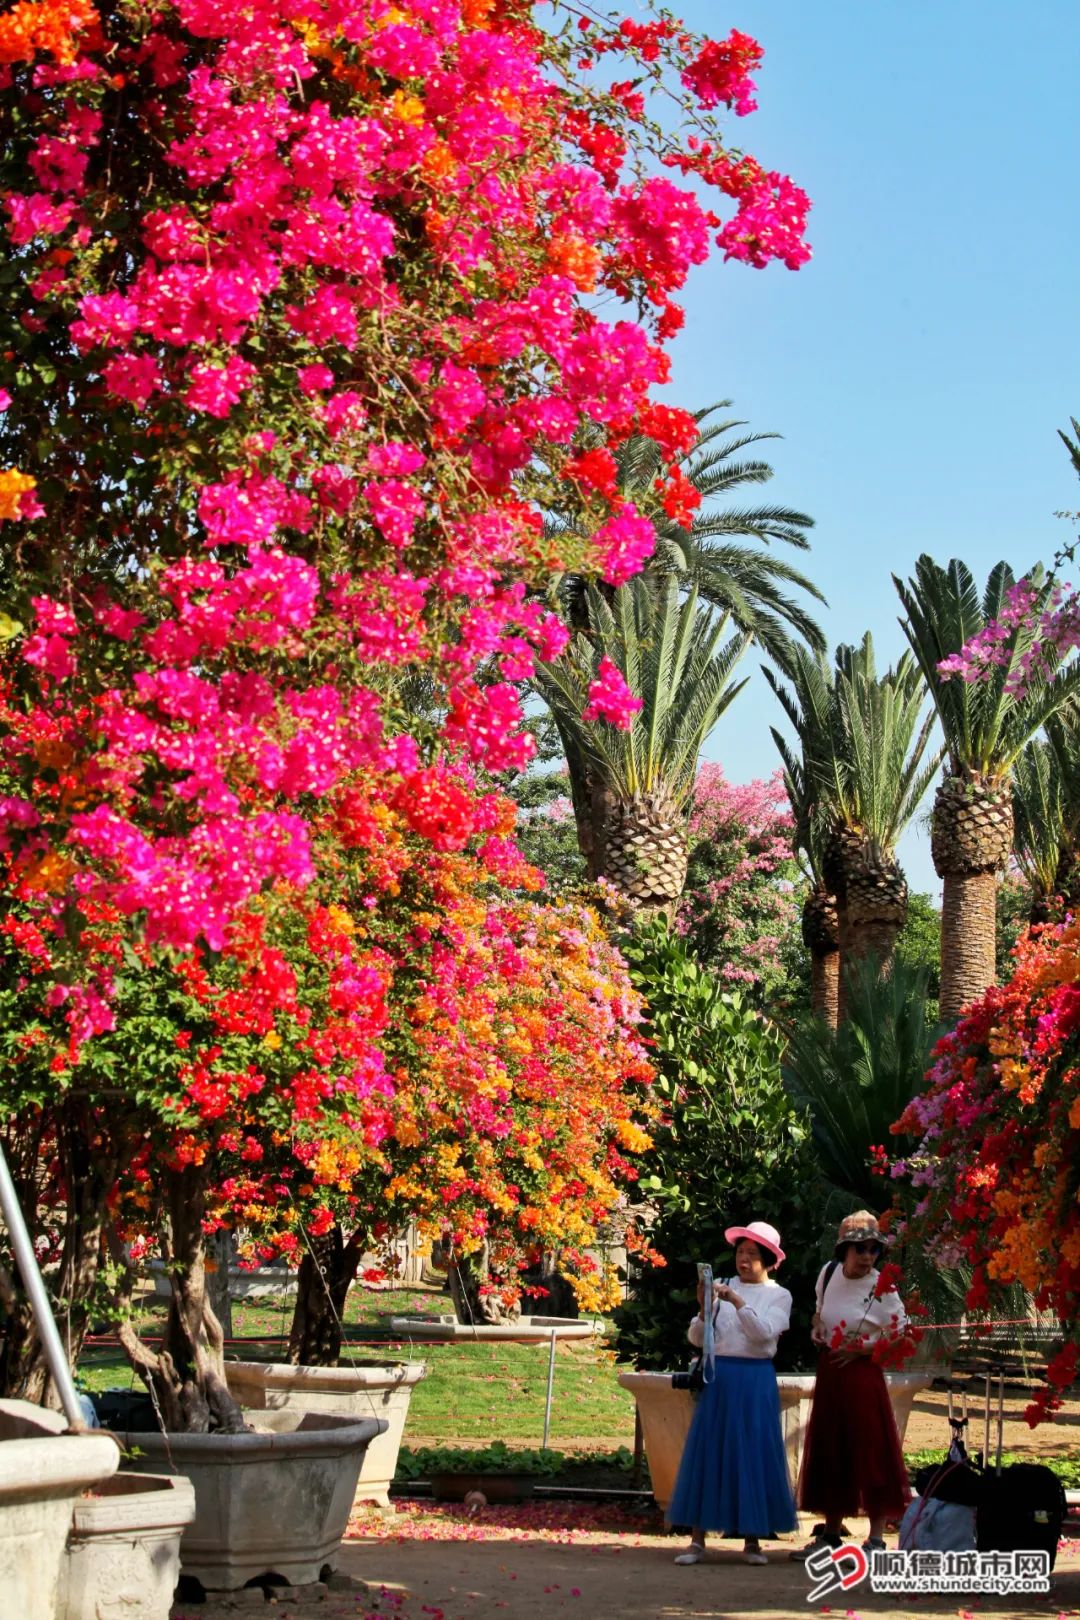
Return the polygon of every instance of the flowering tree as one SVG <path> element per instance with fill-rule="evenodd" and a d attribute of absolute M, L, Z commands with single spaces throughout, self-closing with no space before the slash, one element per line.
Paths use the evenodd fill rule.
<path fill-rule="evenodd" d="M 1080 923 L 1070 922 L 1019 943 L 1014 976 L 1005 986 L 991 989 L 938 1045 L 925 1092 L 912 1101 L 895 1128 L 918 1137 L 917 1150 L 897 1167 L 919 1195 L 906 1234 L 944 1268 L 963 1262 L 973 1267 L 967 1307 L 976 1312 L 989 1310 L 1011 1284 L 1019 1284 L 1061 1322 L 1064 1343 L 1048 1367 L 1047 1383 L 1027 1411 L 1032 1426 L 1060 1404 L 1060 1392 L 1074 1380 L 1080 1355 L 1080 1227 L 1074 1169 L 1080 1146 Z"/>
<path fill-rule="evenodd" d="M 728 781 L 721 766 L 707 762 L 697 772 L 690 818 L 690 866 L 676 925 L 705 965 L 718 969 L 722 979 L 768 995 L 787 975 L 779 954 L 784 941 L 798 923 L 798 906 L 794 887 L 798 874 L 791 848 L 793 821 L 779 770 L 769 778 L 738 785 Z"/>
<path fill-rule="evenodd" d="M 117 1134 L 118 1169 L 166 1219 L 180 1362 L 143 1366 L 173 1396 L 172 1421 L 228 1423 L 200 1246 L 208 1223 L 256 1219 L 251 1181 L 320 1157 L 373 1162 L 400 1079 L 392 1070 L 387 949 L 330 922 L 346 881 L 369 913 L 389 916 L 395 849 L 355 834 L 394 815 L 437 854 L 473 847 L 491 868 L 514 858 L 472 773 L 520 768 L 531 756 L 517 685 L 566 644 L 562 624 L 526 593 L 529 581 L 570 565 L 617 584 L 635 571 L 652 540 L 649 524 L 570 465 L 587 423 L 654 436 L 674 460 L 694 423 L 649 398 L 668 371 L 663 345 L 681 321 L 672 297 L 715 240 L 730 258 L 802 263 L 805 196 L 723 142 L 710 109 L 749 111 L 758 48 L 744 36 L 702 42 L 668 18 L 619 24 L 577 15 L 542 32 L 523 0 L 261 1 L 241 12 L 195 0 L 154 7 L 24 0 L 0 21 L 0 180 L 8 282 L 0 320 L 0 519 L 6 522 L 0 686 L 0 826 L 9 947 L 34 959 L 15 979 L 20 1028 L 38 1030 L 33 1060 L 5 1075 L 4 1113 L 49 1116 L 42 1133 Z M 537 495 L 568 473 L 587 513 L 570 550 L 545 541 Z M 192 1042 L 153 1071 L 128 1065 L 131 1029 L 148 1006 L 161 1020 L 162 1049 L 193 1023 Z M 734 205 L 723 220 L 655 168 L 657 163 L 714 187 Z M 432 717 L 417 725 L 400 694 L 411 673 L 428 678 Z M 594 290 L 640 308 L 640 320 L 604 320 L 586 299 Z M 315 1071 L 309 1114 L 297 1103 L 298 1065 Z M 82 1116 L 65 1122 L 57 1103 L 78 1098 Z M 628 61 L 629 80 L 608 82 L 616 59 Z"/>

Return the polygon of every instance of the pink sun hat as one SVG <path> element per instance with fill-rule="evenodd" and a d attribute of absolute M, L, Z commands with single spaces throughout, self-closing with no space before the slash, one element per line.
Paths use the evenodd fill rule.
<path fill-rule="evenodd" d="M 749 1239 L 774 1253 L 777 1265 L 785 1260 L 785 1254 L 780 1245 L 780 1235 L 776 1228 L 764 1221 L 753 1221 L 747 1226 L 736 1226 L 726 1229 L 724 1234 L 726 1242 L 735 1245 L 742 1239 Z"/>

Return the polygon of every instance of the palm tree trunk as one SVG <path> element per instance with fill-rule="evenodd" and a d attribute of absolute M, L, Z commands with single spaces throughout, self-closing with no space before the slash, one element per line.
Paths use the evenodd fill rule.
<path fill-rule="evenodd" d="M 941 971 L 940 1014 L 944 1022 L 955 1023 L 966 1006 L 978 999 L 996 980 L 995 966 L 997 877 L 992 870 L 969 874 L 946 874 L 943 879 L 943 903 L 941 925 Z"/>
<path fill-rule="evenodd" d="M 862 922 L 849 924 L 849 962 L 854 966 L 873 957 L 876 961 L 881 974 L 886 973 L 891 964 L 902 923 L 882 918 L 874 918 Z"/>
<path fill-rule="evenodd" d="M 811 1003 L 813 1012 L 824 1020 L 832 1031 L 837 1028 L 839 1016 L 839 1001 L 840 953 L 835 949 L 823 952 L 811 951 Z"/>
<path fill-rule="evenodd" d="M 839 954 L 837 981 L 837 1027 L 846 1021 L 848 1013 L 848 997 L 847 993 L 848 975 L 854 964 L 853 944 L 853 934 L 846 904 L 838 898 L 837 907 Z"/>

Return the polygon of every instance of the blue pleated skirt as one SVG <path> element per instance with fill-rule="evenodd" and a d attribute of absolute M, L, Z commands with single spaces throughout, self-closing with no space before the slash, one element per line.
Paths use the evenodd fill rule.
<path fill-rule="evenodd" d="M 772 1361 L 758 1358 L 715 1357 L 714 1374 L 698 1396 L 675 1487 L 666 1515 L 672 1525 L 701 1528 L 743 1538 L 763 1537 L 796 1529 L 797 1519 L 782 1437 L 778 1388 Z"/>

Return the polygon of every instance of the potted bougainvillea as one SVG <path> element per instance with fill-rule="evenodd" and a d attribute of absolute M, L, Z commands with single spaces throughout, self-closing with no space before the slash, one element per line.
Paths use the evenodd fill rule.
<path fill-rule="evenodd" d="M 893 1173 L 908 1182 L 913 1205 L 906 1236 L 940 1266 L 969 1266 L 972 1278 L 965 1304 L 976 1320 L 1006 1300 L 1009 1288 L 1019 1284 L 1059 1328 L 1060 1341 L 1050 1356 L 1045 1380 L 1025 1414 L 1033 1426 L 1060 1407 L 1063 1392 L 1075 1381 L 1080 1354 L 1080 1221 L 1072 1176 L 1080 1146 L 1080 1066 L 1080 922 L 1038 929 L 1017 946 L 1015 970 L 1008 984 L 988 990 L 939 1044 L 924 1094 L 912 1101 L 897 1127 L 917 1137 L 916 1151 L 894 1165 Z"/>
<path fill-rule="evenodd" d="M 536 24 L 526 0 L 321 0 L 232 10 L 200 0 L 93 5 L 26 0 L 0 19 L 0 143 L 5 279 L 0 350 L 0 838 L 4 953 L 1 1102 L 23 1200 L 51 1257 L 75 1354 L 101 1288 L 165 1425 L 195 1454 L 298 1450 L 301 1438 L 253 1433 L 226 1385 L 221 1331 L 206 1297 L 206 1238 L 220 1225 L 252 1232 L 267 1251 L 326 1235 L 351 1208 L 357 1232 L 381 1197 L 386 1221 L 434 1195 L 462 1244 L 521 1247 L 510 1188 L 547 1150 L 543 1129 L 458 1098 L 459 1143 L 440 1052 L 417 1037 L 472 993 L 444 964 L 524 961 L 543 921 L 496 896 L 517 860 L 507 816 L 486 782 L 532 757 L 518 685 L 567 638 L 538 588 L 568 565 L 616 584 L 632 575 L 654 542 L 650 523 L 577 453 L 594 422 L 615 442 L 645 429 L 674 461 L 693 420 L 650 399 L 682 316 L 672 297 L 711 245 L 752 264 L 804 262 L 805 195 L 724 141 L 711 109 L 752 107 L 753 40 L 701 41 L 668 17 Z M 146 1345 L 130 1323 L 130 1263 L 159 1246 L 173 1292 L 163 1341 Z M 4 1317 L 3 1387 L 40 1394 L 44 1372 L 23 1303 Z M 471 890 L 453 864 L 432 869 L 433 923 L 408 905 L 413 877 L 398 865 L 401 844 L 478 861 L 484 881 Z M 339 1450 L 353 1468 L 376 1427 L 305 1413 L 298 1417 L 320 1460 Z M 591 1195 L 536 1174 L 536 1203 L 572 1249 Z M 506 966 L 506 997 L 467 1023 L 468 1038 L 512 1056 L 518 991 Z M 287 1549 L 264 1523 L 262 1545 L 199 1562 L 209 1581 L 246 1580 Z M 288 1574 L 329 1556 L 348 1488 L 333 1485 L 330 1512 Z M 581 512 L 560 538 L 546 537 L 541 514 L 555 485 Z M 592 712 L 625 723 L 626 683 L 609 677 L 590 696 Z M 607 1028 L 610 1084 L 641 1091 L 618 1049 L 625 1021 L 616 1013 Z M 656 166 L 712 187 L 724 220 Z M 603 319 L 592 293 L 612 294 L 639 317 Z M 643 1126 L 621 1105 L 629 1150 Z M 200 1487 L 190 1546 L 203 1546 Z M 606 1138 L 598 1176 L 617 1172 Z M 528 1116 L 528 1063 L 517 1094 Z"/>

